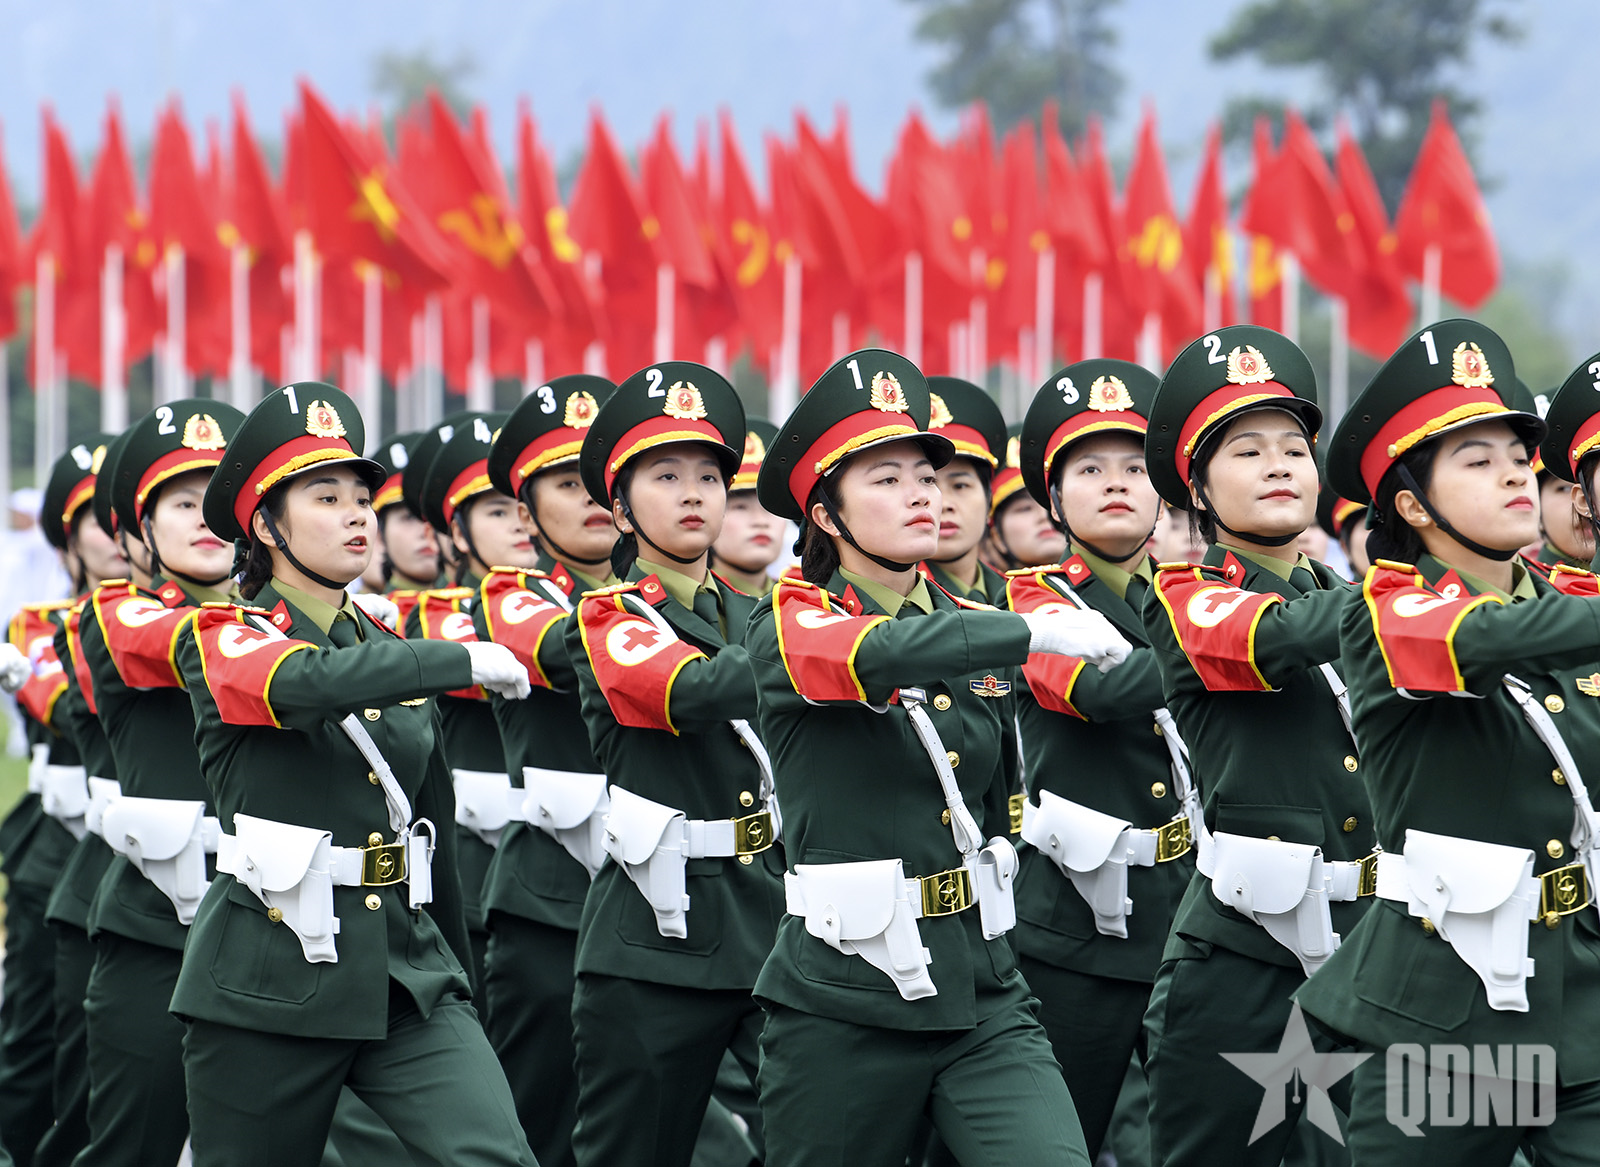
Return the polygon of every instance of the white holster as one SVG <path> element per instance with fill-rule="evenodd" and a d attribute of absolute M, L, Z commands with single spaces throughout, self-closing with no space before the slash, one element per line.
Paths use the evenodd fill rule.
<path fill-rule="evenodd" d="M 42 794 L 44 787 L 44 777 L 49 755 L 50 747 L 46 742 L 31 746 L 27 774 L 27 792 L 33 794 Z"/>
<path fill-rule="evenodd" d="M 1528 957 L 1529 923 L 1539 917 L 1540 883 L 1533 875 L 1534 853 L 1530 850 L 1407 829 L 1404 854 L 1386 853 L 1379 856 L 1376 895 L 1405 904 L 1410 916 L 1427 919 L 1484 984 L 1489 1005 L 1495 1010 L 1528 1012 L 1525 980 L 1534 974 L 1534 961 Z"/>
<path fill-rule="evenodd" d="M 1315 846 L 1217 832 L 1210 843 L 1210 876 L 1214 897 L 1262 927 L 1280 944 L 1295 954 L 1309 978 L 1337 949 L 1340 939 L 1332 929 L 1329 909 L 1328 874 L 1321 850 Z"/>
<path fill-rule="evenodd" d="M 610 787 L 611 808 L 605 817 L 604 848 L 641 891 L 656 917 L 657 928 L 662 937 L 687 938 L 686 913 L 691 905 L 685 883 L 684 812 L 639 796 L 617 786 Z"/>
<path fill-rule="evenodd" d="M 918 881 L 905 879 L 901 859 L 824 864 L 800 864 L 785 877 L 786 911 L 803 918 L 808 932 L 841 953 L 860 956 L 889 977 L 903 999 L 913 1000 L 938 994 L 927 969 L 932 955 L 921 943 L 916 921 L 921 913 Z"/>
<path fill-rule="evenodd" d="M 1038 792 L 1039 805 L 1024 803 L 1022 838 L 1053 861 L 1092 910 L 1099 934 L 1127 939 L 1126 917 L 1132 913 L 1133 903 L 1127 895 L 1128 865 L 1137 861 L 1130 839 L 1133 829 L 1130 823 L 1045 791 Z M 1145 865 L 1153 865 L 1155 856 L 1153 841 Z"/>
<path fill-rule="evenodd" d="M 1018 866 L 1017 852 L 1010 840 L 997 835 L 966 864 L 971 877 L 980 915 L 980 922 L 985 940 L 993 940 L 1011 930 L 1015 925 L 1014 879 Z"/>
<path fill-rule="evenodd" d="M 457 824 L 469 829 L 491 847 L 498 847 L 504 829 L 512 817 L 518 800 L 513 800 L 509 774 L 452 768 L 456 808 L 455 815 Z"/>
<path fill-rule="evenodd" d="M 86 832 L 85 817 L 90 803 L 85 767 L 47 764 L 43 766 L 41 798 L 42 809 L 68 829 L 76 839 L 81 839 Z"/>
<path fill-rule="evenodd" d="M 267 820 L 239 813 L 235 815 L 235 836 L 221 836 L 217 869 L 232 875 L 254 893 L 268 908 L 280 911 L 283 921 L 299 939 L 306 961 L 337 963 L 338 957 L 333 938 L 340 930 L 340 921 L 333 913 L 334 867 L 330 832 Z M 361 882 L 358 862 L 355 882 Z"/>
<path fill-rule="evenodd" d="M 200 801 L 160 799 L 124 796 L 109 804 L 103 814 L 103 833 L 109 847 L 129 860 L 173 905 L 180 923 L 190 925 L 209 885 L 206 869 L 206 853 L 217 849 L 220 833 L 218 819 L 205 815 L 205 804 Z"/>
<path fill-rule="evenodd" d="M 520 817 L 550 836 L 587 870 L 592 881 L 605 858 L 605 817 L 612 807 L 604 773 L 582 773 L 523 767 L 524 789 L 512 792 L 521 797 Z"/>
<path fill-rule="evenodd" d="M 104 837 L 103 820 L 105 812 L 111 803 L 122 796 L 120 781 L 91 776 L 87 780 L 89 800 L 85 815 L 85 828 L 90 833 Z"/>

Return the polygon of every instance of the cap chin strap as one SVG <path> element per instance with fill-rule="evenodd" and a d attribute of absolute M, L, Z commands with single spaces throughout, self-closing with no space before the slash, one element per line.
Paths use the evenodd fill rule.
<path fill-rule="evenodd" d="M 525 502 L 539 532 L 536 538 L 541 547 L 553 552 L 553 557 L 566 564 L 578 564 L 591 567 L 610 562 L 610 549 L 601 557 L 592 559 L 581 557 L 569 551 L 547 534 L 537 512 L 533 491 L 529 490 Z"/>
<path fill-rule="evenodd" d="M 116 537 L 125 559 L 129 560 L 130 566 L 136 566 L 138 570 L 147 574 L 153 574 L 150 569 L 154 562 L 154 558 L 149 548 L 141 542 L 140 546 L 144 549 L 144 566 L 138 566 L 135 562 L 135 558 L 132 552 L 132 543 L 125 528 L 119 528 Z"/>
<path fill-rule="evenodd" d="M 161 557 L 153 536 L 151 520 L 148 513 L 141 517 L 143 539 L 149 553 L 149 565 L 148 572 L 152 578 L 163 573 Z M 212 588 L 232 578 L 233 572 L 230 561 L 230 570 L 213 578 L 203 578 L 177 573 L 170 573 L 203 587 Z"/>
<path fill-rule="evenodd" d="M 289 564 L 307 578 L 318 584 L 331 590 L 344 591 L 348 582 L 338 582 L 308 568 L 300 562 L 290 549 L 287 541 L 282 535 L 265 505 L 256 511 L 263 519 L 278 551 L 282 554 Z"/>
<path fill-rule="evenodd" d="M 862 547 L 850 531 L 835 507 L 827 488 L 824 484 L 817 492 L 826 512 L 835 525 L 841 538 L 871 561 L 888 570 L 895 572 L 902 572 L 914 570 L 917 562 L 899 562 L 871 552 Z"/>
<path fill-rule="evenodd" d="M 619 492 L 616 497 L 621 504 L 623 516 L 631 526 L 636 538 L 680 565 L 692 565 L 700 561 L 707 553 L 686 557 L 675 554 L 663 547 L 645 533 L 632 511 L 626 492 Z"/>
<path fill-rule="evenodd" d="M 1049 495 L 1054 506 L 1054 510 L 1051 516 L 1052 522 L 1068 541 L 1068 550 L 1074 543 L 1086 549 L 1093 555 L 1109 563 L 1119 565 L 1140 557 L 1145 554 L 1151 537 L 1156 529 L 1154 525 L 1146 535 L 1131 552 L 1119 557 L 1099 547 L 1073 532 L 1064 517 L 1065 512 L 1061 502 L 1058 488 L 1052 485 L 1049 489 Z"/>
<path fill-rule="evenodd" d="M 467 553 L 459 557 L 455 567 L 455 584 L 461 587 L 475 560 L 487 569 L 491 567 L 478 550 L 472 535 L 468 516 L 471 500 L 464 500 L 464 505 L 458 507 L 452 515 L 451 526 L 458 530 L 467 546 Z"/>
<path fill-rule="evenodd" d="M 1400 481 L 1417 499 L 1439 530 L 1467 549 L 1492 561 L 1503 562 L 1511 560 L 1517 556 L 1521 548 L 1506 550 L 1490 548 L 1463 535 L 1438 512 L 1408 467 L 1398 463 L 1397 468 Z"/>
<path fill-rule="evenodd" d="M 1276 547 L 1285 546 L 1297 540 L 1302 532 L 1295 532 L 1283 535 L 1271 536 L 1240 531 L 1226 524 L 1221 518 L 1217 510 L 1206 495 L 1204 488 L 1196 484 L 1195 489 L 1200 501 L 1212 517 L 1212 521 L 1219 529 L 1240 539 L 1263 546 Z"/>

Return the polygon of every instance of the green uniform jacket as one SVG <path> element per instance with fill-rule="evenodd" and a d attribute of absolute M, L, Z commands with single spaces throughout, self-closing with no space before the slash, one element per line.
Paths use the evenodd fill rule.
<path fill-rule="evenodd" d="M 813 704 L 798 693 L 781 649 L 770 596 L 757 607 L 746 639 L 760 687 L 762 737 L 772 754 L 788 855 L 794 863 L 820 864 L 900 858 L 907 878 L 961 867 L 962 857 L 942 816 L 947 808 L 940 781 L 909 719 L 897 704 L 880 713 L 859 700 Z M 929 588 L 934 610 L 925 614 L 909 605 L 861 638 L 852 669 L 872 704 L 881 707 L 903 686 L 926 689 L 928 713 L 953 761 L 963 799 L 988 837 L 1007 834 L 1011 776 L 1005 769 L 1004 739 L 1014 734 L 1009 701 L 976 694 L 986 675 L 1023 663 L 1028 656 L 1029 627 L 1015 614 L 964 608 L 939 589 Z M 846 956 L 807 932 L 802 918 L 786 915 L 755 990 L 758 997 L 793 1009 L 857 1024 L 905 1030 L 967 1030 L 1027 994 L 1007 938 L 984 941 L 977 906 L 954 915 L 917 921 L 938 995 L 907 1002 L 884 973 L 858 956 Z M 833 608 L 860 616 L 885 616 L 883 609 L 836 573 L 829 584 Z"/>
<path fill-rule="evenodd" d="M 1419 692 L 1405 697 L 1393 687 L 1367 606 L 1357 598 L 1344 612 L 1341 641 L 1368 785 L 1384 850 L 1403 851 L 1407 828 L 1532 850 L 1535 875 L 1570 864 L 1574 809 L 1568 786 L 1555 781 L 1555 763 L 1499 680 L 1507 672 L 1528 684 L 1547 709 L 1591 788 L 1600 775 L 1589 764 L 1600 752 L 1600 701 L 1591 678 L 1600 666 L 1600 599 L 1565 596 L 1535 576 L 1536 600 L 1476 606 L 1462 618 L 1454 633 L 1453 649 L 1469 698 Z M 1600 1051 L 1592 1037 L 1600 1018 L 1600 928 L 1593 905 L 1565 918 L 1553 930 L 1536 921 L 1527 926 L 1534 973 L 1526 982 L 1528 1012 L 1493 1011 L 1477 976 L 1442 938 L 1427 933 L 1402 903 L 1380 899 L 1299 995 L 1305 1010 L 1333 1029 L 1374 1047 L 1396 1042 L 1489 1044 L 1542 1042 L 1554 1048 L 1563 1086 L 1600 1081 Z M 1447 569 L 1427 556 L 1417 566 L 1430 585 L 1437 585 Z M 1471 585 L 1452 576 L 1466 595 L 1478 594 Z"/>
<path fill-rule="evenodd" d="M 47 888 L 54 888 L 76 841 L 68 829 L 43 811 L 40 795 L 26 792 L 0 826 L 0 869 L 10 880 Z M 52 706 L 47 724 L 36 719 L 20 708 L 30 749 L 37 744 L 48 744 L 50 765 L 79 765 L 81 761 L 75 741 L 67 734 L 57 712 L 64 693 Z M 58 633 L 74 601 L 39 606 Z M 28 645 L 17 645 L 25 653 Z"/>
<path fill-rule="evenodd" d="M 100 719 L 117 760 L 117 775 L 125 796 L 204 801 L 209 815 L 215 812 L 202 774 L 195 740 L 193 707 L 170 656 L 172 639 L 198 608 L 202 600 L 179 583 L 157 577 L 148 590 L 129 583 L 103 586 L 94 593 L 80 623 L 80 643 L 93 680 Z M 88 921 L 91 936 L 106 931 L 165 948 L 183 950 L 188 929 L 178 919 L 171 901 L 123 856 L 113 857 L 93 902 Z M 131 600 L 129 615 L 132 622 L 145 620 L 148 611 L 157 621 L 132 628 L 121 620 L 119 605 Z M 138 672 L 125 677 L 121 669 Z"/>
<path fill-rule="evenodd" d="M 1360 598 L 1350 585 L 1321 563 L 1313 563 L 1317 587 L 1302 586 L 1216 544 L 1203 557 L 1218 582 L 1251 592 L 1280 594 L 1286 601 L 1267 606 L 1250 636 L 1253 665 L 1272 691 L 1208 691 L 1182 647 L 1154 586 L 1143 600 L 1143 620 L 1160 669 L 1166 702 L 1190 751 L 1192 773 L 1201 790 L 1206 824 L 1213 831 L 1317 845 L 1327 860 L 1356 861 L 1371 852 L 1374 840 L 1372 815 L 1354 746 L 1319 664 L 1339 662 L 1339 626 L 1346 603 Z M 1167 955 L 1182 949 L 1181 939 L 1218 945 L 1268 963 L 1298 968 L 1298 959 L 1260 927 L 1215 898 L 1209 880 L 1196 872 L 1179 907 Z M 1345 937 L 1371 901 L 1367 898 L 1330 904 L 1333 930 Z"/>
<path fill-rule="evenodd" d="M 366 620 L 364 643 L 338 649 L 313 621 L 282 599 L 269 582 L 253 602 L 281 619 L 278 630 L 315 648 L 289 653 L 279 664 L 266 691 L 271 713 L 282 725 L 224 723 L 208 683 L 192 621 L 180 637 L 175 656 L 193 703 L 201 767 L 226 833 L 238 813 L 331 831 L 334 846 L 364 847 L 373 833 L 393 842 L 382 788 L 369 778 L 369 764 L 337 724 L 347 713 L 357 713 L 410 799 L 415 817 L 433 821 L 438 845 L 432 863 L 434 901 L 420 913 L 407 908 L 407 885 L 334 888 L 338 962 L 309 964 L 291 930 L 273 922 L 256 896 L 225 873 L 214 879 L 192 926 L 172 1005 L 173 1013 L 234 1026 L 303 1037 L 369 1040 L 386 1036 L 391 978 L 410 992 L 425 1017 L 443 997 L 470 991 L 464 968 L 470 959 L 456 865 L 453 784 L 436 735 L 437 715 L 429 696 L 471 684 L 470 658 L 458 644 L 404 641 Z M 227 666 L 210 654 L 205 665 L 213 670 Z M 378 910 L 367 909 L 367 896 L 377 896 Z"/>
<path fill-rule="evenodd" d="M 549 687 L 536 685 L 526 700 L 512 701 L 491 694 L 490 700 L 513 786 L 521 788 L 523 766 L 589 773 L 600 771 L 583 724 L 576 674 L 562 630 L 567 620 L 564 615 L 538 642 L 538 667 Z M 539 828 L 514 819 L 507 826 L 488 869 L 483 890 L 484 912 L 499 911 L 568 931 L 577 931 L 590 884 L 589 872 L 558 842 Z M 492 640 L 487 609 L 490 580 L 485 580 L 473 613 L 474 627 L 480 640 Z M 542 555 L 536 570 L 558 575 L 549 582 L 575 601 L 571 578 L 550 558 Z"/>
<path fill-rule="evenodd" d="M 666 588 L 635 565 L 628 580 L 682 639 L 708 655 L 683 667 L 670 687 L 667 710 L 677 731 L 621 726 L 608 705 L 582 641 L 581 620 L 567 620 L 564 634 L 594 755 L 614 786 L 683 811 L 689 819 L 728 819 L 753 813 L 740 796 L 759 797 L 760 772 L 753 756 L 728 723 L 734 717 L 754 722 L 758 711 L 750 657 L 741 643 L 755 600 L 724 585 L 718 586 L 727 633 L 670 597 Z M 754 985 L 783 912 L 783 847 L 777 845 L 753 856 L 750 865 L 729 857 L 686 860 L 686 890 L 691 902 L 685 939 L 663 937 L 644 895 L 617 864 L 607 861 L 590 887 L 580 923 L 575 970 L 678 986 L 709 989 L 749 989 Z"/>
<path fill-rule="evenodd" d="M 89 776 L 117 780 L 118 772 L 106 734 L 81 685 L 75 643 L 63 625 L 55 636 L 55 650 L 65 666 L 68 687 L 56 703 L 55 722 L 75 745 Z M 88 832 L 76 842 L 51 893 L 46 910 L 47 921 L 61 922 L 87 932 L 91 903 L 114 854 L 101 837 Z M 93 618 L 91 608 L 87 604 L 75 606 L 71 619 Z"/>
<path fill-rule="evenodd" d="M 1169 752 L 1150 713 L 1164 702 L 1159 667 L 1139 613 L 1146 582 L 1133 575 L 1124 598 L 1096 576 L 1082 557 L 1072 556 L 1054 577 L 1110 620 L 1135 648 L 1123 663 L 1104 674 L 1087 664 L 1074 677 L 1066 700 L 1082 717 L 1041 707 L 1025 681 L 1018 693 L 1018 712 L 1029 793 L 1044 790 L 1130 822 L 1135 828 L 1157 828 L 1181 813 L 1180 795 L 1171 773 Z M 1173 916 L 1194 872 L 1194 852 L 1167 863 L 1128 869 L 1128 896 L 1134 901 L 1126 939 L 1099 934 L 1089 906 L 1053 861 L 1032 848 L 1024 848 L 1017 883 L 1018 925 L 1012 940 L 1019 953 L 1085 974 L 1150 983 L 1155 977 Z"/>

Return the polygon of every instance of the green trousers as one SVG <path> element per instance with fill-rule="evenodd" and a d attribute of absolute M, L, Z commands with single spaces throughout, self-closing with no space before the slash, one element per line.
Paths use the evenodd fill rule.
<path fill-rule="evenodd" d="M 1262 962 L 1220 947 L 1190 943 L 1184 956 L 1164 961 L 1158 971 L 1145 1019 L 1153 1160 L 1168 1167 L 1277 1167 L 1292 1146 L 1304 1107 L 1304 1092 L 1287 1096 L 1287 1119 L 1250 1141 L 1263 1099 L 1263 1088 L 1220 1055 L 1225 1052 L 1258 1053 L 1278 1051 L 1292 1009 L 1290 995 L 1306 982 L 1301 970 Z M 1314 1128 L 1306 1132 L 1295 1160 L 1330 1165 L 1348 1162 L 1348 1156 L 1335 1140 Z M 1336 1108 L 1349 1112 L 1349 1078 L 1329 1091 Z M 1314 1044 L 1324 1052 L 1338 1048 L 1314 1030 Z"/>
<path fill-rule="evenodd" d="M 1143 1052 L 1143 1020 L 1150 994 L 1149 984 L 1080 973 L 1021 955 L 1017 962 L 1031 990 L 1040 1002 L 1040 1018 L 1065 1077 L 1091 1155 L 1099 1155 L 1133 1054 Z"/>
<path fill-rule="evenodd" d="M 6 945 L 4 963 L 4 1001 L 0 1008 L 0 1142 L 9 1148 L 18 1167 L 31 1167 L 35 1148 L 51 1124 L 55 1048 L 53 987 L 55 963 L 54 938 L 44 919 L 50 887 L 12 880 L 6 894 Z"/>
<path fill-rule="evenodd" d="M 85 930 L 58 919 L 50 924 L 55 940 L 55 1054 L 53 1096 L 54 1120 L 51 1128 L 40 1141 L 34 1159 L 36 1167 L 66 1167 L 85 1146 L 89 1136 L 87 1111 L 90 1088 L 88 1069 L 85 1001 L 96 950 Z"/>
<path fill-rule="evenodd" d="M 724 1051 L 730 1051 L 753 1079 L 763 1015 L 747 990 L 705 990 L 585 973 L 578 976 L 572 1005 L 579 1087 L 577 1124 L 572 1145 L 579 1167 L 687 1167 L 691 1160 Z"/>
<path fill-rule="evenodd" d="M 577 1092 L 572 1014 L 576 933 L 498 911 L 489 917 L 490 934 L 484 964 L 484 1030 L 504 1070 L 522 1127 L 542 1167 L 569 1167 L 573 1163 L 572 1132 L 576 1120 Z"/>
<path fill-rule="evenodd" d="M 181 952 L 104 931 L 95 938 L 96 957 L 87 992 L 88 1057 L 91 1091 L 88 1108 L 90 1141 L 79 1161 L 82 1167 L 134 1167 L 175 1162 L 189 1133 L 182 1054 L 183 1026 L 168 1010 L 183 956 Z"/>
<path fill-rule="evenodd" d="M 464 999 L 446 999 L 424 1019 L 406 992 L 391 982 L 388 1035 L 380 1040 L 307 1039 L 190 1019 L 184 1043 L 184 1062 L 192 1120 L 193 1167 L 318 1167 L 342 1091 L 346 1085 L 393 1130 L 416 1167 L 536 1167 L 502 1072 L 473 1009 Z"/>
<path fill-rule="evenodd" d="M 762 1034 L 759 1082 L 765 1126 L 767 1167 L 901 1167 L 921 1118 L 926 1113 L 945 1144 L 964 1167 L 1087 1166 L 1089 1159 L 1075 1111 L 1047 1037 L 1028 1003 L 1019 1000 L 970 1030 L 917 1032 L 863 1026 L 773 1006 Z"/>

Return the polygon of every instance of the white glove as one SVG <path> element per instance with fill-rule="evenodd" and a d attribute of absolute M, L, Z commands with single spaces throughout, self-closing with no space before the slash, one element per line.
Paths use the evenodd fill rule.
<path fill-rule="evenodd" d="M 398 630 L 399 611 L 398 606 L 380 593 L 358 593 L 351 597 L 356 606 L 369 616 L 393 630 Z"/>
<path fill-rule="evenodd" d="M 527 670 L 505 646 L 489 642 L 467 642 L 463 644 L 471 658 L 472 682 L 488 689 L 507 699 L 525 699 L 530 695 L 531 685 Z"/>
<path fill-rule="evenodd" d="M 1020 614 L 1030 627 L 1030 651 L 1072 656 L 1088 660 L 1104 672 L 1123 662 L 1131 651 L 1132 646 L 1102 613 L 1063 605 Z"/>
<path fill-rule="evenodd" d="M 0 643 L 0 686 L 6 693 L 16 693 L 32 675 L 32 667 L 27 657 L 10 642 Z"/>

